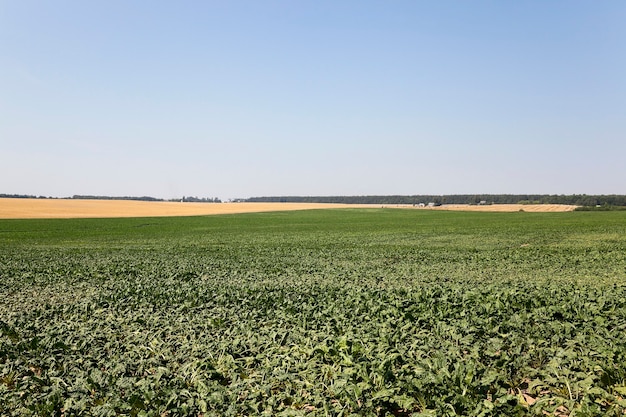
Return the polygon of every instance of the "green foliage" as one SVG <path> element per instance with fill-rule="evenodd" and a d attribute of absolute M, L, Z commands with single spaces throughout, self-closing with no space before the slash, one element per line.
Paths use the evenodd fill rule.
<path fill-rule="evenodd" d="M 482 200 L 488 204 L 561 204 L 593 207 L 597 205 L 626 206 L 626 195 L 588 195 L 584 194 L 564 195 L 556 195 L 500 194 L 459 194 L 455 195 L 373 195 L 363 196 L 288 196 L 266 197 L 253 197 L 240 201 L 257 202 L 295 202 L 328 203 L 369 204 L 415 204 L 432 202 L 438 205 L 443 204 L 479 204 Z"/>
<path fill-rule="evenodd" d="M 306 415 L 439 416 L 624 415 L 626 407 L 626 212 L 520 213 L 464 213 L 403 210 L 322 210 L 316 211 L 185 218 L 47 220 L 0 221 L 0 415 L 205 416 L 240 415 Z"/>

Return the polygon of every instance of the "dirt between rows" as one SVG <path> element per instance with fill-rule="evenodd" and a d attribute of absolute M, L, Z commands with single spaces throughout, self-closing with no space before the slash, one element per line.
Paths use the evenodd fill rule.
<path fill-rule="evenodd" d="M 68 199 L 36 199 L 0 198 L 0 219 L 91 218 L 187 216 L 282 211 L 337 208 L 399 208 L 425 210 L 453 210 L 511 212 L 515 211 L 546 212 L 572 211 L 576 206 L 546 204 L 536 205 L 505 204 L 476 206 L 464 205 L 445 205 L 437 207 L 420 207 L 408 205 L 371 204 L 373 205 L 351 204 L 317 203 L 204 203 L 158 202 L 123 200 L 90 200 Z"/>

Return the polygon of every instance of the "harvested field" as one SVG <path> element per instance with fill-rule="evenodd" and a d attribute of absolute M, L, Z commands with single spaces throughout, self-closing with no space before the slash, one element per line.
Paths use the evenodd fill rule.
<path fill-rule="evenodd" d="M 89 200 L 67 199 L 38 199 L 0 198 L 0 218 L 5 219 L 52 218 L 103 218 L 126 217 L 157 217 L 205 215 L 258 212 L 303 210 L 314 209 L 337 208 L 416 208 L 410 205 L 371 205 L 316 203 L 197 203 L 159 202 L 124 200 Z M 432 210 L 482 211 L 505 212 L 523 211 L 532 212 L 555 212 L 572 211 L 576 206 L 550 204 L 534 205 L 508 204 L 475 206 L 465 205 L 445 205 L 433 208 L 427 207 L 419 209 Z"/>
<path fill-rule="evenodd" d="M 436 208 L 443 210 L 479 211 L 492 212 L 515 212 L 519 211 L 534 212 L 564 212 L 573 211 L 577 206 L 573 205 L 551 204 L 504 204 L 482 205 L 452 205 L 444 205 Z"/>
<path fill-rule="evenodd" d="M 420 210 L 432 210 L 455 211 L 469 211 L 492 212 L 516 212 L 520 211 L 531 212 L 566 212 L 573 211 L 577 206 L 573 205 L 553 204 L 500 204 L 480 205 L 458 204 L 445 204 L 440 206 L 430 207 L 429 206 L 421 207 L 411 205 L 401 204 L 396 205 L 390 204 L 386 204 L 381 206 L 377 205 L 372 205 L 369 207 L 400 208 L 414 208 Z"/>
<path fill-rule="evenodd" d="M 0 218 L 8 219 L 47 218 L 104 218 L 127 217 L 158 217 L 208 215 L 237 213 L 302 210 L 326 208 L 338 208 L 355 207 L 355 205 L 339 204 L 307 203 L 197 203 L 134 201 L 130 200 L 89 200 L 67 199 L 27 199 L 1 198 L 0 203 Z"/>

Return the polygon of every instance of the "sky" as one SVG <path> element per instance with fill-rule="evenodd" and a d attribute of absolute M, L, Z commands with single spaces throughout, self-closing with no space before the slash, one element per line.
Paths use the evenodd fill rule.
<path fill-rule="evenodd" d="M 0 193 L 65 197 L 75 195 L 244 198 L 259 196 L 403 195 L 433 194 L 626 194 L 626 4 L 623 0 L 589 1 L 445 1 L 396 0 L 296 1 L 0 0 Z"/>

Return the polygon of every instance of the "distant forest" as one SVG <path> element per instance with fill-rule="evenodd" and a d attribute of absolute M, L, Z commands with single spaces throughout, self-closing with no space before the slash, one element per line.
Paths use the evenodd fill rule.
<path fill-rule="evenodd" d="M 435 205 L 452 204 L 559 204 L 586 206 L 626 206 L 626 195 L 562 195 L 498 194 L 456 194 L 454 195 L 414 195 L 410 196 L 402 195 L 376 196 L 293 196 L 271 197 L 253 197 L 242 201 L 249 202 L 296 202 L 319 203 L 368 204 L 425 204 L 434 203 Z"/>
<path fill-rule="evenodd" d="M 146 196 L 137 197 L 129 196 L 107 196 L 85 195 L 75 195 L 71 197 L 58 198 L 59 199 L 69 199 L 92 200 L 121 200 L 144 201 L 171 201 L 194 202 L 221 203 L 220 198 L 208 198 L 188 197 L 184 197 L 176 199 L 167 200 Z M 0 198 L 25 198 L 48 199 L 58 199 L 53 197 L 16 194 L 0 194 Z"/>
<path fill-rule="evenodd" d="M 256 197 L 233 200 L 237 202 L 286 202 L 319 203 L 368 204 L 402 204 L 415 205 L 432 203 L 436 205 L 451 204 L 469 204 L 473 205 L 484 204 L 564 204 L 591 207 L 599 206 L 604 207 L 626 206 L 626 195 L 590 195 L 582 194 L 568 195 L 516 194 L 456 194 L 452 195 L 390 195 L 384 196 L 380 195 L 360 196 L 290 196 Z M 139 197 L 123 197 L 80 195 L 63 198 L 65 199 L 131 200 L 142 201 L 173 201 L 218 203 L 222 201 L 218 198 L 183 197 L 179 199 L 165 200 L 147 196 Z M 0 194 L 0 198 L 52 198 L 41 196 L 14 194 Z"/>

